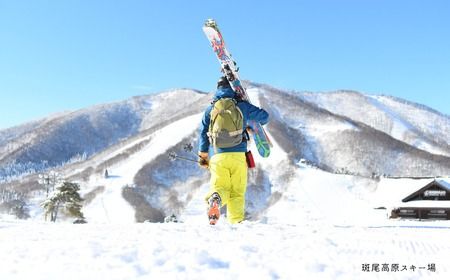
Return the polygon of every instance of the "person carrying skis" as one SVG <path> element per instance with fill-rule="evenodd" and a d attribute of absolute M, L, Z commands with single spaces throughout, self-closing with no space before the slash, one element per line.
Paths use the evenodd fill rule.
<path fill-rule="evenodd" d="M 247 121 L 252 120 L 256 121 L 263 125 L 267 123 L 270 115 L 264 110 L 253 105 L 246 101 L 236 100 L 236 94 L 231 87 L 226 77 L 221 77 L 217 84 L 217 90 L 214 96 L 212 104 L 207 107 L 204 113 L 201 124 L 199 140 L 199 165 L 209 169 L 211 174 L 210 183 L 210 189 L 206 197 L 208 205 L 207 214 L 211 224 L 215 224 L 219 218 L 221 206 L 227 205 L 227 218 L 230 223 L 238 223 L 244 220 L 245 195 L 247 184 L 247 163 L 246 158 L 248 135 L 246 131 L 247 127 Z M 209 160 L 209 155 L 210 147 L 213 155 Z"/>

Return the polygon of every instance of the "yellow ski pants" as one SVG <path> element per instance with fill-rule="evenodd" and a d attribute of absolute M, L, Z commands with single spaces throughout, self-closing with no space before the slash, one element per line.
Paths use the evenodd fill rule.
<path fill-rule="evenodd" d="M 245 155 L 243 152 L 234 152 L 230 153 L 221 153 L 213 155 L 209 163 L 211 175 L 210 186 L 210 190 L 206 198 L 208 200 L 211 195 L 216 192 L 220 195 L 222 202 L 222 206 L 227 204 L 227 218 L 231 224 L 242 222 L 244 219 L 245 197 L 247 182 L 247 165 Z"/>

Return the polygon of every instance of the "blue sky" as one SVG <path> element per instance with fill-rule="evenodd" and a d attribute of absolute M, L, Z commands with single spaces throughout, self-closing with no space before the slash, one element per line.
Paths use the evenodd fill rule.
<path fill-rule="evenodd" d="M 286 89 L 317 91 L 329 91 L 341 89 L 351 89 L 370 94 L 383 94 L 395 96 L 423 104 L 450 115 L 450 1 L 389 0 L 241 1 L 234 0 L 222 1 L 143 0 L 115 1 L 50 0 L 18 1 L 0 0 L 0 129 L 12 126 L 57 112 L 82 108 L 96 104 L 126 99 L 130 97 L 170 89 L 184 87 L 212 91 L 220 74 L 218 64 L 201 29 L 204 19 L 215 18 L 218 22 L 228 47 L 240 66 L 242 78 Z"/>

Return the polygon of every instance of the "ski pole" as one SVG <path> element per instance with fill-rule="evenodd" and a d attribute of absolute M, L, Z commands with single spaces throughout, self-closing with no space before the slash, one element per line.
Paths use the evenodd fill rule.
<path fill-rule="evenodd" d="M 169 158 L 172 162 L 173 161 L 177 159 L 181 159 L 187 161 L 198 163 L 199 163 L 198 161 L 193 159 L 180 156 L 179 156 L 174 152 L 170 152 L 169 154 Z M 203 161 L 204 161 L 204 159 L 200 159 Z"/>
<path fill-rule="evenodd" d="M 176 156 L 176 158 L 188 161 L 197 163 L 199 161 L 195 160 L 192 159 L 179 156 Z"/>
<path fill-rule="evenodd" d="M 198 163 L 196 162 L 198 161 L 193 159 L 180 156 L 178 156 L 175 152 L 171 152 L 170 154 L 169 152 L 169 158 L 172 162 L 173 161 L 177 159 L 180 159 L 188 161 Z"/>

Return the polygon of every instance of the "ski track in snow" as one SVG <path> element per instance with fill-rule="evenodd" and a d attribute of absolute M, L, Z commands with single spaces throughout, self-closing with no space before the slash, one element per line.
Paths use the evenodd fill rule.
<path fill-rule="evenodd" d="M 201 114 L 196 114 L 173 123 L 151 135 L 152 139 L 143 149 L 129 158 L 118 166 L 113 166 L 108 169 L 110 175 L 108 178 L 98 177 L 91 178 L 89 186 L 105 186 L 105 192 L 96 196 L 95 200 L 84 208 L 84 214 L 89 221 L 99 223 L 134 223 L 134 210 L 131 205 L 122 198 L 122 190 L 124 186 L 132 186 L 135 174 L 140 170 L 145 163 L 150 161 L 176 144 L 181 139 L 190 134 L 197 126 L 201 118 Z"/>

